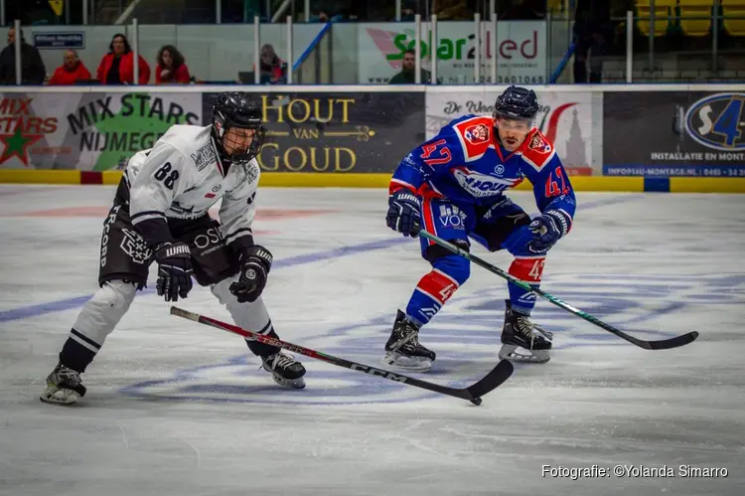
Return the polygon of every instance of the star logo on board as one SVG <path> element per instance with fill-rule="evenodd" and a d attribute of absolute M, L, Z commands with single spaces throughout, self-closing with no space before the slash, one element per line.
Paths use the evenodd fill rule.
<path fill-rule="evenodd" d="M 155 96 L 151 98 L 148 94 L 140 93 L 127 93 L 122 95 L 122 101 L 128 98 L 131 102 L 135 97 L 144 96 L 144 100 L 137 111 L 128 111 L 126 105 L 122 104 L 119 112 L 108 117 L 99 119 L 88 132 L 98 132 L 106 146 L 101 148 L 92 170 L 99 171 L 111 170 L 121 163 L 125 166 L 128 161 L 137 151 L 147 148 L 152 148 L 161 135 L 165 134 L 173 124 L 188 124 L 186 113 L 174 99 L 171 103 L 165 102 L 166 110 L 170 104 L 172 110 L 174 105 L 182 110 L 180 114 L 164 118 L 163 111 L 163 99 Z"/>
<path fill-rule="evenodd" d="M 4 134 L 0 135 L 0 140 L 4 145 L 2 153 L 0 156 L 0 167 L 7 161 L 14 157 L 18 157 L 25 166 L 29 166 L 28 148 L 44 136 L 43 135 L 31 134 L 24 135 L 20 125 L 16 125 L 15 134 Z"/>

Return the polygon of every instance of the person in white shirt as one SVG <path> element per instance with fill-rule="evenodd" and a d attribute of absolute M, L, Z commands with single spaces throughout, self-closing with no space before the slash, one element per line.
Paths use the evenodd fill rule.
<path fill-rule="evenodd" d="M 59 355 L 59 363 L 47 379 L 47 386 L 39 399 L 54 404 L 72 404 L 87 393 L 80 377 L 100 350 L 105 340 L 128 310 L 137 291 L 145 287 L 151 262 L 158 263 L 157 293 L 168 302 L 186 298 L 192 287 L 192 275 L 201 286 L 209 286 L 212 292 L 227 308 L 237 326 L 277 338 L 261 296 L 274 258 L 267 249 L 254 243 L 251 227 L 255 212 L 255 198 L 260 172 L 256 159 L 265 136 L 260 105 L 246 93 L 224 93 L 219 95 L 213 110 L 212 124 L 208 126 L 173 125 L 150 149 L 138 152 L 129 160 L 104 227 L 101 244 L 98 290 L 81 310 Z M 279 385 L 299 389 L 304 387 L 305 367 L 291 356 L 270 345 L 247 340 L 248 346 Z M 207 211 L 221 199 L 218 223 Z"/>

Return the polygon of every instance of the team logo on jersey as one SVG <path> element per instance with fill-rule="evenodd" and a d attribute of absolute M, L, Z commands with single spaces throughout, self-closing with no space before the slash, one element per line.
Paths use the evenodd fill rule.
<path fill-rule="evenodd" d="M 495 167 L 494 172 L 496 175 L 500 175 L 500 176 L 504 173 L 505 169 L 505 168 L 503 164 L 500 164 Z"/>
<path fill-rule="evenodd" d="M 137 232 L 125 228 L 121 230 L 125 236 L 122 240 L 121 245 L 122 250 L 137 264 L 144 264 L 148 263 L 152 255 L 152 251 L 148 246 L 143 237 Z"/>
<path fill-rule="evenodd" d="M 745 150 L 745 93 L 722 93 L 702 98 L 693 104 L 685 114 L 685 128 L 687 132 L 694 140 L 708 148 L 725 151 L 740 151 Z"/>
<path fill-rule="evenodd" d="M 201 256 L 205 256 L 221 248 L 224 244 L 224 238 L 219 228 L 212 227 L 194 237 L 192 243 L 196 248 L 200 250 L 199 255 Z"/>
<path fill-rule="evenodd" d="M 116 220 L 118 213 L 121 208 L 121 205 L 116 205 L 111 209 L 107 218 L 104 224 L 103 234 L 101 240 L 100 266 L 103 268 L 107 262 L 107 256 L 109 240 L 109 235 L 111 227 Z"/>
<path fill-rule="evenodd" d="M 207 166 L 216 162 L 217 158 L 210 139 L 210 142 L 200 148 L 195 152 L 190 155 L 190 156 L 194 161 L 197 168 L 201 171 Z"/>
<path fill-rule="evenodd" d="M 205 198 L 210 198 L 208 199 L 214 198 L 216 197 L 216 193 L 217 193 L 221 190 L 222 186 L 223 185 L 218 184 L 217 186 L 213 187 L 211 191 L 206 194 L 205 193 Z"/>
<path fill-rule="evenodd" d="M 411 153 L 410 153 L 403 159 L 403 163 L 410 166 L 414 167 L 417 165 L 416 164 Z"/>
<path fill-rule="evenodd" d="M 466 214 L 460 210 L 456 205 L 440 205 L 439 214 L 439 220 L 441 225 L 445 227 L 452 227 L 456 229 L 464 229 L 466 218 Z"/>
<path fill-rule="evenodd" d="M 536 133 L 531 139 L 529 145 L 529 149 L 537 151 L 541 153 L 549 153 L 552 148 L 550 144 L 539 134 L 541 133 Z"/>
<path fill-rule="evenodd" d="M 490 175 L 482 174 L 463 167 L 452 170 L 453 175 L 463 189 L 476 198 L 482 198 L 496 195 L 515 184 L 516 179 L 508 179 L 496 178 Z"/>
<path fill-rule="evenodd" d="M 257 181 L 259 174 L 259 170 L 258 166 L 255 161 L 252 160 L 243 164 L 243 168 L 245 173 L 247 177 L 246 180 L 249 184 L 253 184 Z"/>
<path fill-rule="evenodd" d="M 467 127 L 464 132 L 464 136 L 470 143 L 475 145 L 490 141 L 490 129 L 486 124 L 480 123 L 481 124 L 472 125 Z"/>
<path fill-rule="evenodd" d="M 490 147 L 493 147 L 492 140 L 491 119 L 483 117 L 474 117 L 458 123 L 454 127 L 454 128 L 463 150 L 465 163 L 472 162 L 482 157 Z"/>

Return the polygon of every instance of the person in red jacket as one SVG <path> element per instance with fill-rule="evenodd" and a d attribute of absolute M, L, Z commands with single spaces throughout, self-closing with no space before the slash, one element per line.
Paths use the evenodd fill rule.
<path fill-rule="evenodd" d="M 286 84 L 286 72 L 287 68 L 286 63 L 279 58 L 271 44 L 266 44 L 261 48 L 260 65 L 260 84 Z"/>
<path fill-rule="evenodd" d="M 108 85 L 134 84 L 134 54 L 125 36 L 120 34 L 115 34 L 109 47 L 110 51 L 102 59 L 97 71 L 97 77 L 101 84 Z M 148 84 L 150 77 L 150 68 L 146 61 L 142 56 L 138 56 L 139 74 L 139 84 Z"/>
<path fill-rule="evenodd" d="M 191 78 L 183 56 L 173 45 L 165 45 L 159 50 L 156 61 L 155 85 L 166 84 L 189 84 Z"/>
<path fill-rule="evenodd" d="M 48 82 L 49 85 L 73 85 L 79 82 L 83 82 L 91 80 L 91 75 L 89 71 L 79 59 L 76 50 L 69 50 L 65 51 L 62 65 L 56 69 L 53 75 Z"/>

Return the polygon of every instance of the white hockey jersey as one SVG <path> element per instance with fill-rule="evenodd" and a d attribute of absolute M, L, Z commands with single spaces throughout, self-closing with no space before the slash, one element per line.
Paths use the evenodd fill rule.
<path fill-rule="evenodd" d="M 211 126 L 173 125 L 155 144 L 152 148 L 138 152 L 129 161 L 124 174 L 129 187 L 130 199 L 129 211 L 133 225 L 152 219 L 195 219 L 204 215 L 222 198 L 219 216 L 223 238 L 227 244 L 242 236 L 252 236 L 251 227 L 255 214 L 254 198 L 261 173 L 256 158 L 240 166 L 234 164 L 225 172 L 211 138 Z"/>

